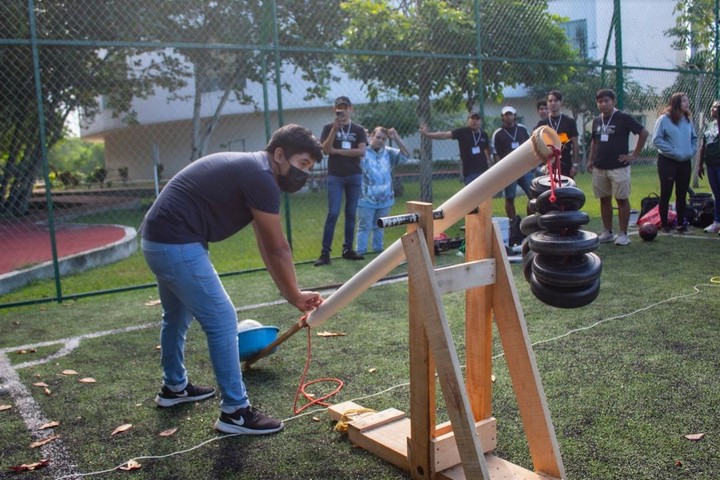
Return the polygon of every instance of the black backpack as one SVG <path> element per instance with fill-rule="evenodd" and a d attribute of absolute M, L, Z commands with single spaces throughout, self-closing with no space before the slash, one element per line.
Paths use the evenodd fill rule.
<path fill-rule="evenodd" d="M 713 223 L 714 219 L 714 201 L 712 195 L 708 193 L 696 193 L 692 192 L 690 196 L 690 201 L 687 209 L 688 211 L 692 210 L 692 218 L 688 218 L 689 222 L 694 226 L 704 228 Z"/>
<path fill-rule="evenodd" d="M 648 196 L 641 199 L 640 207 L 640 211 L 638 217 L 638 218 L 642 218 L 645 214 L 651 210 L 659 204 L 659 197 L 655 192 L 648 194 Z"/>

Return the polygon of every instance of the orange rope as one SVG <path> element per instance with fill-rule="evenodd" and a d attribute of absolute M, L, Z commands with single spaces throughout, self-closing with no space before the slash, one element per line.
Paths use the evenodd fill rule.
<path fill-rule="evenodd" d="M 561 179 L 561 151 L 553 145 L 546 145 L 552 151 L 552 155 L 548 160 L 547 165 L 548 175 L 550 178 L 550 190 L 551 188 L 550 202 L 555 203 L 557 199 L 555 194 L 555 190 L 558 185 L 562 186 Z"/>
<path fill-rule="evenodd" d="M 307 329 L 307 337 L 308 351 L 305 364 L 299 383 L 294 400 L 293 407 L 294 414 L 297 415 L 313 405 L 330 406 L 325 400 L 335 395 L 343 388 L 344 384 L 342 380 L 335 378 L 322 378 L 306 382 L 305 381 L 312 357 L 311 350 L 311 328 L 306 322 L 306 316 L 301 317 L 302 326 Z M 334 390 L 327 394 L 318 398 L 314 398 L 311 394 L 307 393 L 306 388 L 321 382 L 332 382 L 338 384 Z M 299 409 L 297 405 L 301 393 L 309 401 Z"/>

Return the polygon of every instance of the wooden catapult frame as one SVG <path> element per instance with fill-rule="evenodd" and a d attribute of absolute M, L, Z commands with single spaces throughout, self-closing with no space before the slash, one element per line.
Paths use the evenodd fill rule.
<path fill-rule="evenodd" d="M 408 213 L 418 213 L 420 222 L 408 226 L 408 233 L 401 238 L 408 269 L 410 384 L 410 417 L 400 410 L 390 409 L 381 412 L 344 415 L 350 411 L 363 411 L 362 407 L 352 402 L 341 403 L 330 408 L 329 413 L 334 420 L 349 419 L 348 432 L 350 441 L 410 473 L 412 479 L 524 479 L 560 479 L 566 477 L 524 317 L 498 225 L 491 222 L 491 199 L 482 203 L 477 214 L 465 216 L 465 263 L 434 269 L 433 217 L 432 204 L 408 201 Z M 534 467 L 532 472 L 491 454 L 496 446 L 496 420 L 492 416 L 492 322 L 493 316 L 500 337 Z M 442 294 L 465 289 L 466 298 L 465 341 L 466 364 L 464 379 L 442 302 Z M 446 405 L 449 422 L 436 425 L 436 373 Z"/>

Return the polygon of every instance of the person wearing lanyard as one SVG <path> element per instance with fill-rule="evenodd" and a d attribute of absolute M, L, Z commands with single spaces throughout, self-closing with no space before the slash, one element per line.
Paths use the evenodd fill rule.
<path fill-rule="evenodd" d="M 333 111 L 335 116 L 334 121 L 324 126 L 320 140 L 323 150 L 328 156 L 327 190 L 328 194 L 328 211 L 323 232 L 321 255 L 313 265 L 322 266 L 330 263 L 330 255 L 336 223 L 339 216 L 343 193 L 345 194 L 345 221 L 342 257 L 351 260 L 363 260 L 363 256 L 356 253 L 353 249 L 357 207 L 361 192 L 362 174 L 360 163 L 365 154 L 368 141 L 364 127 L 351 121 L 353 111 L 350 99 L 344 95 L 335 99 Z"/>
<path fill-rule="evenodd" d="M 494 163 L 498 162 L 509 154 L 523 143 L 529 139 L 529 134 L 525 126 L 516 122 L 516 109 L 508 105 L 502 108 L 501 113 L 502 126 L 493 132 L 491 141 Z M 518 184 L 530 199 L 530 187 L 533 176 L 533 169 L 523 175 L 516 181 L 505 188 L 504 192 L 506 216 L 510 219 L 515 220 L 517 216 L 514 202 Z"/>
<path fill-rule="evenodd" d="M 543 125 L 547 125 L 557 132 L 563 145 L 561 159 L 561 174 L 573 178 L 578 170 L 579 147 L 578 138 L 578 132 L 576 122 L 573 118 L 565 115 L 561 112 L 562 104 L 562 93 L 556 90 L 552 90 L 548 94 L 547 102 L 549 111 L 549 116 L 538 123 L 538 127 Z"/>
<path fill-rule="evenodd" d="M 632 116 L 615 108 L 615 92 L 609 89 L 601 89 L 596 94 L 596 104 L 600 114 L 592 122 L 592 139 L 587 166 L 588 171 L 592 173 L 592 183 L 594 196 L 600 199 L 601 218 L 603 225 L 603 230 L 599 237 L 600 242 L 605 243 L 614 242 L 619 246 L 627 246 L 630 242 L 627 233 L 630 213 L 631 163 L 637 159 L 650 133 Z M 614 196 L 618 209 L 618 226 L 619 233 L 616 237 L 612 231 L 613 220 L 612 201 Z M 638 136 L 633 153 L 628 153 L 628 144 L 630 132 Z"/>
<path fill-rule="evenodd" d="M 420 125 L 419 132 L 423 135 L 431 139 L 453 139 L 457 141 L 459 148 L 461 161 L 463 181 L 466 186 L 488 169 L 490 165 L 490 158 L 489 138 L 486 132 L 482 128 L 482 119 L 479 112 L 473 110 L 468 113 L 467 126 L 458 128 L 451 131 L 446 131 L 430 132 L 424 123 Z"/>

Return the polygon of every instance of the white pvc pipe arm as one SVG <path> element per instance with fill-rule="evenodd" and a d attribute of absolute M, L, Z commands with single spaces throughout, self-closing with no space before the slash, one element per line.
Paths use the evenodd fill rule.
<path fill-rule="evenodd" d="M 434 234 L 443 232 L 481 204 L 542 162 L 546 161 L 554 155 L 553 149 L 557 150 L 561 149 L 561 142 L 555 131 L 548 127 L 540 127 L 532 133 L 531 138 L 454 195 L 437 209 L 443 212 L 444 218 L 434 221 Z M 404 251 L 399 239 L 334 292 L 305 320 L 310 327 L 316 327 L 320 325 L 400 264 L 405 258 Z"/>

